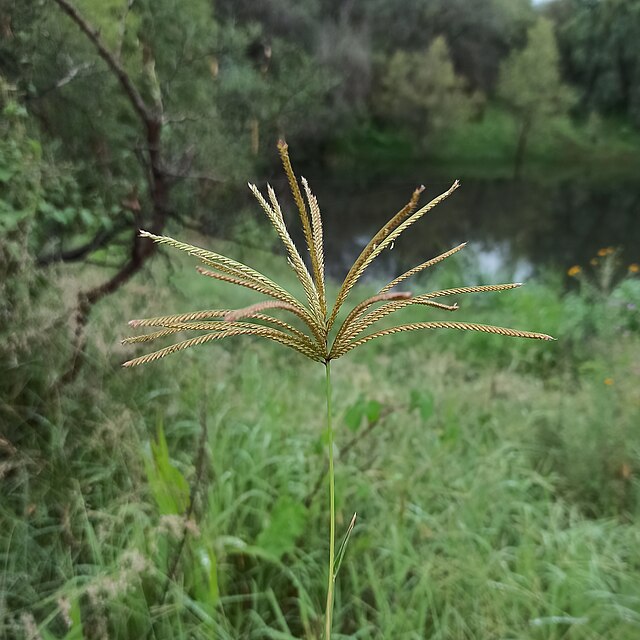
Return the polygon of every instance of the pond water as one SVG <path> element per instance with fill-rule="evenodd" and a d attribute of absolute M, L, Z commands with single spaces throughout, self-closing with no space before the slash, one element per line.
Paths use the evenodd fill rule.
<path fill-rule="evenodd" d="M 621 248 L 622 268 L 631 262 L 640 262 L 640 176 L 629 176 L 608 181 L 589 176 L 534 181 L 498 179 L 466 179 L 462 176 L 452 176 L 461 178 L 461 188 L 421 220 L 389 250 L 384 252 L 376 262 L 377 276 L 391 276 L 464 241 L 470 242 L 464 253 L 473 254 L 478 269 L 485 276 L 524 278 L 548 267 L 564 272 L 573 264 L 587 265 L 601 247 L 610 246 Z M 426 168 L 417 175 L 373 175 L 354 179 L 346 174 L 309 171 L 304 172 L 319 201 L 324 220 L 327 261 L 332 276 L 340 279 L 369 239 L 409 198 L 415 187 L 424 183 L 423 203 L 447 189 L 453 181 Z M 286 183 L 277 181 L 276 186 L 290 220 L 294 216 L 290 196 L 285 195 Z"/>

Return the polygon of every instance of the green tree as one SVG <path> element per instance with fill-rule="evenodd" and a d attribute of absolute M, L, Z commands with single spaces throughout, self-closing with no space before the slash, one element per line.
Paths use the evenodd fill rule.
<path fill-rule="evenodd" d="M 381 113 L 393 121 L 426 135 L 433 131 L 440 131 L 469 119 L 479 103 L 479 95 L 468 93 L 466 80 L 456 74 L 445 38 L 439 35 L 425 51 L 416 52 L 398 51 L 393 54 L 384 71 L 381 80 L 380 99 Z"/>
<path fill-rule="evenodd" d="M 550 10 L 558 26 L 559 40 L 568 77 L 580 90 L 579 100 L 581 108 L 587 113 L 593 110 L 611 114 L 622 114 L 632 119 L 636 126 L 640 126 L 640 19 L 640 3 L 635 0 L 563 0 L 550 6 Z"/>
<path fill-rule="evenodd" d="M 573 101 L 573 91 L 563 83 L 560 72 L 559 55 L 552 22 L 545 18 L 541 18 L 528 30 L 525 48 L 515 51 L 501 65 L 498 89 L 498 95 L 516 116 L 518 124 L 518 133 L 514 161 L 514 172 L 516 176 L 520 175 L 530 133 L 540 122 L 555 115 L 566 114 Z"/>
<path fill-rule="evenodd" d="M 194 0 L 177 9 L 175 0 L 105 0 L 49 0 L 37 3 L 3 0 L 0 5 L 0 72 L 17 86 L 17 96 L 57 155 L 54 164 L 77 166 L 77 198 L 40 216 L 33 237 L 42 239 L 41 246 L 32 246 L 40 265 L 99 258 L 108 268 L 104 282 L 78 294 L 78 328 L 85 324 L 92 306 L 127 282 L 151 256 L 154 246 L 138 236 L 139 227 L 155 227 L 158 233 L 169 223 L 185 223 L 220 230 L 221 220 L 210 216 L 213 185 L 217 197 L 222 199 L 239 176 L 258 166 L 256 153 L 260 136 L 275 143 L 278 136 L 287 135 L 291 141 L 322 108 L 322 74 L 311 75 L 310 58 L 289 42 L 274 40 L 272 65 L 258 64 L 248 51 L 260 34 L 259 26 L 220 23 L 209 0 Z"/>
<path fill-rule="evenodd" d="M 439 35 L 445 35 L 456 70 L 467 79 L 471 87 L 487 94 L 494 89 L 500 63 L 513 47 L 521 43 L 527 28 L 536 19 L 530 0 L 393 0 L 360 0 L 371 32 L 374 49 L 389 55 L 401 43 L 412 43 L 407 49 L 423 50 Z"/>

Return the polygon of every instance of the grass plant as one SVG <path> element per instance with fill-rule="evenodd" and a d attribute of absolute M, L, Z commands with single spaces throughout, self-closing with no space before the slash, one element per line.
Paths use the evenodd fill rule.
<path fill-rule="evenodd" d="M 410 200 L 369 241 L 343 280 L 331 309 L 327 306 L 322 222 L 318 203 L 305 179 L 301 180 L 305 198 L 294 173 L 285 142 L 280 142 L 278 147 L 288 182 L 299 214 L 311 267 L 310 271 L 296 247 L 286 226 L 282 210 L 273 189 L 268 185 L 268 201 L 253 184 L 249 186 L 283 244 L 287 254 L 287 260 L 304 293 L 304 301 L 256 269 L 221 254 L 142 230 L 141 235 L 155 242 L 176 248 L 198 258 L 204 264 L 197 269 L 201 275 L 252 290 L 269 298 L 239 309 L 206 310 L 130 321 L 130 326 L 153 328 L 152 332 L 125 339 L 125 344 L 144 343 L 187 331 L 196 331 L 198 335 L 125 362 L 124 367 L 146 364 L 187 348 L 230 337 L 244 335 L 266 338 L 293 349 L 302 355 L 326 366 L 325 389 L 327 407 L 328 477 L 330 504 L 330 528 L 327 591 L 325 614 L 325 640 L 331 639 L 336 576 L 355 522 L 354 514 L 336 559 L 336 523 L 334 445 L 332 406 L 331 363 L 357 347 L 384 336 L 423 329 L 452 329 L 542 340 L 553 339 L 545 334 L 465 321 L 430 320 L 394 325 L 368 333 L 368 329 L 384 318 L 409 306 L 418 305 L 439 311 L 456 312 L 458 304 L 444 304 L 436 299 L 472 293 L 505 291 L 521 285 L 515 283 L 442 289 L 418 295 L 395 289 L 401 283 L 456 253 L 466 245 L 461 244 L 412 268 L 385 285 L 378 292 L 355 305 L 342 321 L 338 322 L 340 312 L 352 290 L 375 259 L 386 249 L 391 248 L 401 234 L 453 193 L 459 186 L 458 180 L 446 191 L 418 209 L 418 202 L 424 186 L 415 190 Z M 283 311 L 292 316 L 286 321 L 273 314 Z"/>

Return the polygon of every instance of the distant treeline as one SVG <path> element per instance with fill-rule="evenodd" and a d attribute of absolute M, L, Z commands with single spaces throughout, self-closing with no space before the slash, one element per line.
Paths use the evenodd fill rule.
<path fill-rule="evenodd" d="M 120 270 L 113 281 L 87 296 L 90 303 L 111 292 L 136 272 L 153 250 L 134 235 L 141 226 L 162 232 L 169 223 L 218 230 L 223 217 L 220 213 L 229 193 L 249 176 L 264 172 L 275 163 L 275 139 L 285 137 L 291 146 L 294 160 L 319 161 L 352 131 L 398 132 L 427 153 L 436 135 L 465 123 L 488 121 L 487 113 L 508 112 L 516 173 L 540 123 L 556 118 L 592 124 L 595 132 L 603 119 L 622 121 L 630 127 L 640 128 L 640 4 L 635 0 L 558 0 L 534 7 L 529 0 L 304 0 L 292 3 L 281 0 L 40 0 L 0 0 L 0 98 L 4 112 L 0 145 L 0 180 L 8 186 L 2 196 L 5 233 L 29 226 L 28 244 L 39 265 L 88 259 Z"/>

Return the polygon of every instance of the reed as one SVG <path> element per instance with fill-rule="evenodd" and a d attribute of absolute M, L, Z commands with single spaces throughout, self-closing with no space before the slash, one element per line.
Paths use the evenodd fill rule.
<path fill-rule="evenodd" d="M 454 288 L 415 295 L 407 291 L 392 291 L 395 287 L 409 278 L 457 253 L 466 245 L 459 245 L 410 269 L 381 288 L 378 294 L 356 304 L 333 332 L 340 311 L 356 284 L 375 259 L 403 233 L 459 187 L 457 180 L 450 188 L 420 208 L 418 203 L 424 187 L 416 189 L 408 202 L 377 232 L 358 257 L 341 284 L 332 308 L 327 306 L 322 218 L 317 200 L 303 177 L 301 190 L 291 164 L 286 143 L 280 142 L 278 146 L 284 169 L 300 218 L 311 269 L 307 267 L 286 226 L 280 205 L 272 188 L 267 186 L 267 200 L 253 184 L 248 185 L 282 241 L 287 254 L 287 261 L 303 289 L 306 300 L 301 300 L 265 275 L 249 266 L 217 253 L 163 236 L 141 231 L 141 236 L 186 252 L 198 259 L 208 268 L 196 267 L 200 274 L 250 289 L 268 298 L 241 309 L 208 310 L 129 321 L 130 326 L 154 328 L 152 332 L 125 339 L 125 343 L 147 342 L 183 332 L 198 332 L 195 336 L 125 362 L 123 366 L 130 367 L 149 363 L 190 347 L 239 335 L 260 337 L 277 342 L 325 366 L 329 470 L 330 528 L 327 594 L 325 617 L 325 639 L 331 638 L 335 579 L 355 521 L 354 516 L 336 558 L 334 445 L 334 430 L 331 418 L 331 361 L 343 356 L 355 348 L 379 338 L 401 332 L 434 329 L 449 329 L 484 332 L 513 337 L 546 340 L 554 339 L 545 334 L 462 321 L 430 321 L 402 324 L 363 334 L 385 317 L 412 305 L 455 312 L 459 309 L 458 303 L 444 304 L 433 299 L 476 293 L 503 291 L 518 287 L 520 283 Z M 287 321 L 276 315 L 280 313 L 288 314 Z"/>

